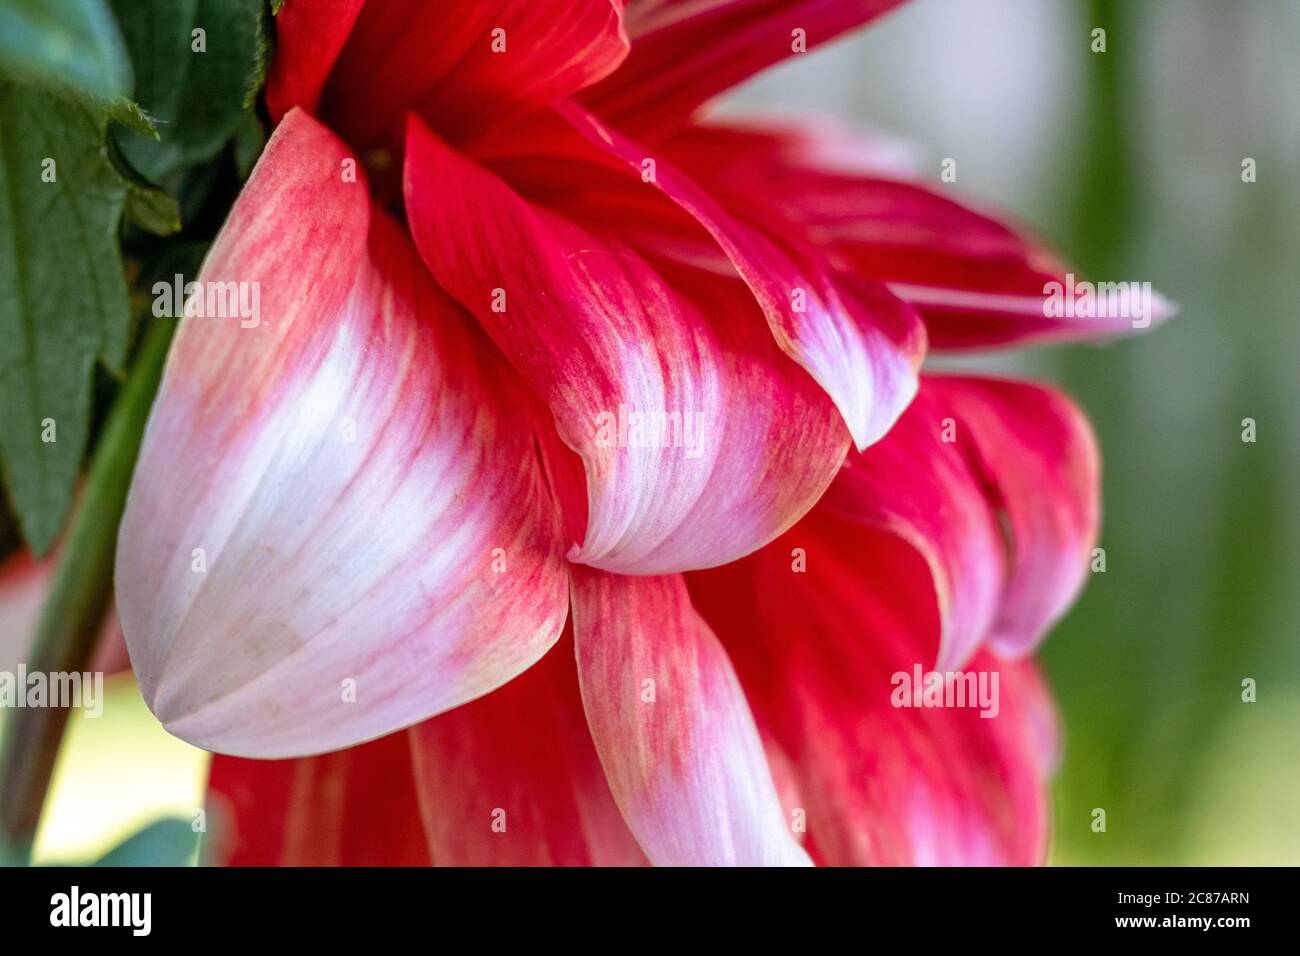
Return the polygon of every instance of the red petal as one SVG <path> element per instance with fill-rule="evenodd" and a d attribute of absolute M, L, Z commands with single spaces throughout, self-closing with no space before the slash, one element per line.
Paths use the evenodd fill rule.
<path fill-rule="evenodd" d="M 685 123 L 700 104 L 762 70 L 796 53 L 796 30 L 800 30 L 808 51 L 899 6 L 903 0 L 644 0 L 628 5 L 627 26 L 633 49 L 622 66 L 610 77 L 596 86 L 583 98 L 598 113 L 649 142 Z"/>
<path fill-rule="evenodd" d="M 278 122 L 294 105 L 315 112 L 328 76 L 351 31 L 365 0 L 286 0 L 275 19 L 276 29 L 275 52 L 266 82 L 267 105 L 273 122 Z"/>
<path fill-rule="evenodd" d="M 652 861 L 661 865 L 795 865 L 808 862 L 787 824 L 748 704 L 724 650 L 693 609 L 681 577 L 628 578 L 575 568 L 573 598 L 579 679 L 588 722 L 610 786 L 627 822 Z"/>
<path fill-rule="evenodd" d="M 121 530 L 117 568 L 118 609 L 145 700 L 173 733 L 206 748 L 251 756 L 287 756 L 326 751 L 377 737 L 479 696 L 528 668 L 558 638 L 566 613 L 567 592 L 558 513 L 546 489 L 518 384 L 464 314 L 434 286 L 406 238 L 380 210 L 369 217 L 365 183 L 340 178 L 346 147 L 307 115 L 295 109 L 281 122 L 200 273 L 206 290 L 239 281 L 260 290 L 260 321 L 246 329 L 238 319 L 191 316 L 182 321 L 144 441 Z"/>
<path fill-rule="evenodd" d="M 423 809 L 430 855 L 437 865 L 588 865 L 611 866 L 644 865 L 645 859 L 612 798 L 584 720 L 570 634 L 566 634 L 542 661 L 497 691 L 411 729 L 417 787 Z"/>
<path fill-rule="evenodd" d="M 614 239 L 597 237 L 554 213 L 528 203 L 493 175 L 454 152 L 413 119 L 407 147 L 406 189 L 408 217 L 418 247 L 437 280 L 474 314 L 552 410 L 561 437 L 585 462 L 589 515 L 584 542 L 570 558 L 622 573 L 661 573 L 722 563 L 754 550 L 789 526 L 815 502 L 838 468 L 848 439 L 830 403 L 801 371 L 776 351 L 742 285 L 722 278 L 693 276 L 690 288 L 672 286 L 630 248 Z"/>
<path fill-rule="evenodd" d="M 818 508 L 792 531 L 756 555 L 725 568 L 688 575 L 692 597 L 731 655 L 762 731 L 789 758 L 814 860 L 835 865 L 1031 864 L 1043 861 L 1048 829 L 1046 781 L 1057 749 L 1052 709 L 1030 664 L 1004 662 L 983 651 L 968 663 L 967 674 L 983 675 L 987 718 L 978 707 L 919 708 L 895 706 L 895 691 L 933 660 L 939 625 L 928 566 L 899 537 L 846 521 Z M 806 571 L 797 571 L 795 549 L 801 549 Z"/>
<path fill-rule="evenodd" d="M 988 379 L 926 375 L 919 396 L 886 439 L 861 456 L 853 456 L 820 507 L 901 537 L 920 553 L 931 569 L 943 624 L 936 666 L 939 671 L 963 665 L 984 641 L 1010 654 L 1027 652 L 1068 608 L 1083 583 L 1099 520 L 1098 461 L 1095 443 L 1085 418 L 1065 397 L 1037 385 Z"/>
<path fill-rule="evenodd" d="M 934 349 L 961 349 L 1040 341 L 1059 341 L 1120 334 L 1143 329 L 1174 314 L 1172 306 L 1154 291 L 1148 304 L 1133 299 L 1144 287 L 1133 287 L 1126 302 L 1099 302 L 1098 315 L 1088 317 L 1068 269 L 1042 243 L 927 187 L 825 165 L 826 154 L 843 152 L 842 133 L 822 149 L 815 145 L 819 134 L 808 129 L 796 132 L 726 126 L 697 126 L 682 131 L 663 146 L 663 154 L 696 177 L 727 206 L 758 208 L 814 235 L 843 265 L 858 274 L 888 284 L 891 291 L 921 311 Z M 1053 315 L 1048 308 L 1052 283 L 1062 284 L 1062 315 Z M 1142 317 L 1125 311 L 1126 305 L 1144 308 Z"/>
<path fill-rule="evenodd" d="M 212 824 L 217 862 L 232 866 L 428 866 L 407 733 L 397 733 L 364 745 L 318 757 L 276 761 L 253 760 L 217 755 L 213 760 L 209 781 L 209 810 L 217 816 Z"/>
<path fill-rule="evenodd" d="M 322 116 L 351 143 L 365 150 L 377 144 L 400 146 L 406 112 L 418 112 L 442 136 L 458 143 L 518 112 L 570 94 L 609 74 L 626 56 L 628 42 L 621 23 L 621 4 L 612 0 L 497 0 L 468 4 L 406 0 L 374 0 L 365 6 L 337 63 L 322 101 Z"/>

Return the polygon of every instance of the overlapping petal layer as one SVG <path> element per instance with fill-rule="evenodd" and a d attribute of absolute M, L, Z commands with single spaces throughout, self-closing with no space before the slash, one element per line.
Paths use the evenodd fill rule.
<path fill-rule="evenodd" d="M 836 133 L 823 150 L 815 146 L 820 133 L 812 129 L 749 128 L 732 125 L 698 125 L 682 130 L 662 145 L 661 154 L 696 179 L 728 210 L 760 210 L 815 238 L 844 268 L 887 284 L 891 291 L 918 309 L 925 320 L 931 346 L 940 349 L 982 348 L 1012 343 L 1073 340 L 1143 331 L 1173 314 L 1173 307 L 1157 293 L 1139 283 L 1125 283 L 1112 294 L 1096 286 L 1089 292 L 1049 250 L 1033 237 L 986 216 L 925 185 L 888 178 L 818 161 L 845 152 L 842 134 Z"/>
<path fill-rule="evenodd" d="M 882 437 L 916 392 L 918 368 L 925 350 L 924 330 L 916 311 L 869 278 L 832 270 L 822 252 L 779 216 L 762 216 L 760 207 L 728 211 L 663 157 L 657 159 L 594 115 L 567 103 L 555 107 L 577 132 L 636 170 L 653 170 L 648 180 L 706 229 L 753 292 L 781 349 L 807 370 L 835 401 L 860 450 Z M 675 244 L 659 248 L 659 255 L 674 256 Z M 577 152 L 569 146 L 568 155 L 581 162 Z M 532 144 L 541 139 L 534 130 Z"/>
<path fill-rule="evenodd" d="M 617 866 L 644 865 L 645 858 L 614 801 L 588 731 L 579 692 L 571 633 L 567 633 L 539 663 L 492 694 L 421 724 L 410 731 L 417 789 L 422 807 L 429 852 L 435 865 L 584 865 Z"/>
<path fill-rule="evenodd" d="M 625 16 L 633 47 L 626 61 L 614 74 L 588 92 L 583 99 L 601 115 L 626 128 L 635 129 L 649 141 L 688 122 L 695 109 L 709 99 L 767 67 L 797 53 L 811 49 L 900 5 L 904 0 L 632 0 Z"/>
<path fill-rule="evenodd" d="M 624 573 L 651 574 L 716 565 L 750 552 L 777 535 L 811 507 L 839 468 L 848 439 L 831 403 L 808 376 L 776 350 L 750 297 L 738 280 L 700 274 L 680 286 L 654 270 L 634 249 L 614 238 L 594 234 L 552 211 L 525 200 L 496 176 L 454 151 L 413 119 L 407 145 L 406 193 L 408 217 L 416 244 L 436 279 L 474 315 L 554 413 L 559 435 L 585 464 L 589 516 L 584 541 L 569 554 L 573 560 Z"/>
<path fill-rule="evenodd" d="M 183 320 L 149 424 L 120 534 L 117 571 L 118 608 L 141 689 L 154 712 L 173 733 L 208 749 L 253 756 L 287 756 L 324 751 L 373 738 L 484 694 L 528 667 L 558 638 L 568 608 L 559 516 L 545 485 L 521 387 L 460 310 L 435 287 L 396 224 L 370 206 L 364 183 L 340 174 L 349 155 L 341 142 L 300 110 L 282 120 L 201 271 L 200 288 L 258 289 L 260 321 L 193 315 Z"/>
<path fill-rule="evenodd" d="M 1017 655 L 1030 649 L 1071 603 L 1085 579 L 1099 521 L 1099 464 L 1095 442 L 1085 418 L 1067 399 L 1049 389 L 1026 383 L 970 377 L 925 375 L 918 397 L 886 439 L 863 455 L 854 455 L 818 508 L 901 537 L 923 557 L 933 577 L 942 630 L 936 665 L 942 671 L 963 665 L 983 642 Z"/>
<path fill-rule="evenodd" d="M 628 578 L 580 568 L 574 570 L 573 603 L 579 679 L 591 733 L 616 800 L 650 860 L 659 865 L 797 865 L 809 862 L 784 816 L 749 705 L 724 650 L 693 608 L 681 577 Z"/>
<path fill-rule="evenodd" d="M 234 866 L 424 866 L 429 862 L 417 801 L 408 736 L 403 732 L 338 752 L 320 756 L 277 761 L 254 760 L 218 755 L 213 758 L 209 779 L 209 809 L 214 815 L 211 825 L 216 841 L 211 851 L 219 863 Z"/>
<path fill-rule="evenodd" d="M 401 147 L 406 112 L 417 112 L 445 138 L 461 143 L 516 113 L 573 93 L 612 72 L 628 53 L 619 0 L 510 0 L 459 4 L 413 0 L 334 0 L 320 5 L 311 0 L 288 0 L 278 20 L 279 42 L 289 50 L 289 64 L 277 69 L 268 80 L 268 99 L 274 110 L 298 105 L 313 109 L 319 99 L 319 112 L 342 137 L 361 151 Z"/>
<path fill-rule="evenodd" d="M 687 575 L 693 601 L 730 654 L 770 751 L 784 754 L 789 794 L 807 827 L 807 846 L 815 861 L 831 865 L 1034 864 L 1044 859 L 1048 824 L 1046 781 L 1053 768 L 1057 745 L 1053 711 L 1032 663 L 1005 661 L 983 650 L 967 662 L 965 673 L 976 680 L 963 707 L 916 707 L 910 684 L 917 674 L 929 674 L 938 645 L 939 615 L 929 568 L 916 550 L 896 535 L 843 518 L 819 507 L 786 535 L 757 554 L 724 568 Z"/>

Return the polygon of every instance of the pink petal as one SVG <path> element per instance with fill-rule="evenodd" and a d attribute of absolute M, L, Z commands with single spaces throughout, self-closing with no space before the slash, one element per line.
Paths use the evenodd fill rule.
<path fill-rule="evenodd" d="M 765 68 L 795 54 L 795 30 L 801 30 L 808 51 L 899 6 L 904 0 L 642 0 L 629 5 L 626 18 L 633 49 L 621 67 L 610 77 L 590 90 L 583 99 L 600 115 L 651 140 L 685 123 L 699 105 Z"/>
<path fill-rule="evenodd" d="M 486 693 L 533 664 L 559 636 L 567 610 L 559 515 L 546 489 L 529 421 L 517 413 L 526 397 L 458 308 L 433 285 L 405 237 L 381 210 L 369 211 L 365 182 L 340 178 L 345 146 L 297 109 L 281 122 L 203 267 L 200 281 L 257 283 L 261 322 L 248 329 L 232 318 L 192 317 L 183 320 L 148 427 L 120 535 L 117 570 L 118 609 L 143 695 L 168 730 L 200 747 L 248 756 L 290 756 L 329 750 L 375 738 Z"/>
<path fill-rule="evenodd" d="M 575 568 L 573 602 L 579 679 L 588 722 L 614 797 L 648 857 L 657 865 L 800 865 L 808 862 L 783 813 L 753 717 L 725 651 L 692 607 L 681 577 L 628 578 Z"/>
<path fill-rule="evenodd" d="M 898 536 L 845 520 L 819 507 L 781 539 L 744 561 L 712 571 L 687 575 L 692 598 L 731 656 L 765 738 L 788 757 L 813 859 L 833 865 L 1022 865 L 1043 862 L 1049 821 L 1046 783 L 1058 748 L 1053 712 L 1031 664 L 1006 662 L 984 651 L 968 662 L 966 672 L 984 675 L 986 691 L 997 673 L 996 707 L 919 708 L 894 706 L 898 675 L 930 670 L 940 623 L 929 570 L 919 554 Z M 805 563 L 796 571 L 796 548 Z"/>
<path fill-rule="evenodd" d="M 836 274 L 816 247 L 781 218 L 761 216 L 752 209 L 733 215 L 662 157 L 655 160 L 655 185 L 710 232 L 757 298 L 779 347 L 807 370 L 835 401 L 860 450 L 881 438 L 915 394 L 919 367 L 925 350 L 924 330 L 915 311 L 879 284 L 865 278 Z M 594 116 L 568 103 L 555 107 L 577 132 L 639 171 L 649 155 L 645 149 L 620 134 Z"/>
<path fill-rule="evenodd" d="M 851 461 L 823 500 L 823 509 L 899 536 L 919 552 L 932 572 L 942 625 L 936 668 L 941 671 L 960 666 L 986 641 L 1007 654 L 1028 652 L 1068 607 L 1083 584 L 1099 519 L 1098 462 L 1095 443 L 1085 418 L 1066 398 L 1041 386 L 989 379 L 926 375 L 917 399 L 884 441 Z"/>
<path fill-rule="evenodd" d="M 216 862 L 231 866 L 428 866 L 407 733 L 397 733 L 357 747 L 322 756 L 278 761 L 253 760 L 217 755 L 210 770 L 208 799 Z"/>
<path fill-rule="evenodd" d="M 780 533 L 814 504 L 839 467 L 848 440 L 831 404 L 808 377 L 775 349 L 740 281 L 697 273 L 668 281 L 619 240 L 598 236 L 520 197 L 498 178 L 451 149 L 413 119 L 407 146 L 406 192 L 408 216 L 417 246 L 435 277 L 474 315 L 551 409 L 562 441 L 583 458 L 589 511 L 584 542 L 570 553 L 570 559 L 621 573 L 650 574 L 715 565 L 748 553 Z"/>
<path fill-rule="evenodd" d="M 613 801 L 584 718 L 573 654 L 572 636 L 567 633 L 537 665 L 493 693 L 411 729 L 416 785 L 422 807 L 430 856 L 436 865 L 579 866 L 643 866 L 646 860 Z"/>
<path fill-rule="evenodd" d="M 377 145 L 400 148 L 406 112 L 416 112 L 444 137 L 459 143 L 517 113 L 572 93 L 608 75 L 626 57 L 628 42 L 621 21 L 621 3 L 610 0 L 499 0 L 471 4 L 406 0 L 374 0 L 366 4 L 333 71 L 321 103 L 321 115 L 349 142 L 366 151 Z"/>
<path fill-rule="evenodd" d="M 273 122 L 278 122 L 293 106 L 299 106 L 310 112 L 315 112 L 327 78 L 351 31 L 366 0 L 286 0 L 275 18 L 276 42 L 273 57 L 266 84 L 267 105 Z"/>
<path fill-rule="evenodd" d="M 887 284 L 891 291 L 921 312 L 933 347 L 939 349 L 982 348 L 1013 343 L 1075 340 L 1141 331 L 1173 315 L 1174 307 L 1153 290 L 1129 283 L 1121 298 L 1097 300 L 1095 314 L 1088 316 L 1077 277 L 1035 238 L 973 210 L 932 188 L 826 162 L 826 155 L 845 151 L 839 132 L 821 147 L 814 144 L 823 136 L 809 126 L 799 130 L 729 126 L 698 126 L 684 129 L 663 145 L 663 155 L 694 176 L 725 205 L 762 209 L 811 234 L 848 270 Z M 1051 283 L 1061 285 L 1060 315 L 1050 313 Z"/>

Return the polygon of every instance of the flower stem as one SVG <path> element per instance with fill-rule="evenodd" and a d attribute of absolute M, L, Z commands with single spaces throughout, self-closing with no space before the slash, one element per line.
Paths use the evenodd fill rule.
<path fill-rule="evenodd" d="M 85 484 L 60 553 L 27 667 L 29 673 L 82 673 L 89 663 L 112 593 L 113 569 L 117 531 L 148 414 L 159 380 L 175 322 L 161 319 L 148 328 L 129 377 L 114 402 L 91 461 Z M 22 863 L 29 860 L 68 716 L 66 707 L 45 706 L 14 709 L 6 722 L 0 750 L 0 847 Z"/>

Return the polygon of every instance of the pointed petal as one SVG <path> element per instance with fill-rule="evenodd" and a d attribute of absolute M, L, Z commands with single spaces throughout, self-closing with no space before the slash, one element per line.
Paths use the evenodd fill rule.
<path fill-rule="evenodd" d="M 600 115 L 651 140 L 685 123 L 699 105 L 756 73 L 796 53 L 801 48 L 812 49 L 895 8 L 902 0 L 650 0 L 629 4 L 626 23 L 633 47 L 626 61 L 612 76 L 589 91 L 583 99 Z"/>
<path fill-rule="evenodd" d="M 1099 520 L 1099 465 L 1095 443 L 1085 417 L 1064 397 L 1042 386 L 991 379 L 934 375 L 923 377 L 920 394 L 887 438 L 864 454 L 854 457 L 822 501 L 825 509 L 901 537 L 921 554 L 932 572 L 943 629 L 936 668 L 941 671 L 962 665 L 986 641 L 1005 653 L 1023 654 L 1033 647 L 1069 606 L 1083 584 Z"/>
<path fill-rule="evenodd" d="M 604 777 L 583 714 L 570 633 L 565 634 L 540 662 L 495 692 L 411 729 L 416 784 L 424 815 L 429 851 L 436 865 L 577 866 L 644 866 L 645 858 L 619 812 Z"/>
<path fill-rule="evenodd" d="M 833 865 L 1028 865 L 1043 861 L 1048 831 L 1047 780 L 1057 745 L 1053 712 L 1031 664 L 1003 661 L 984 651 L 969 662 L 965 673 L 984 683 L 983 709 L 977 689 L 970 706 L 930 708 L 898 705 L 897 690 L 918 671 L 930 671 L 940 626 L 929 569 L 916 551 L 895 535 L 839 518 L 819 507 L 785 536 L 749 558 L 724 568 L 687 575 L 692 598 L 731 656 L 764 735 L 789 756 L 813 859 Z"/>
<path fill-rule="evenodd" d="M 629 578 L 576 568 L 573 579 L 573 603 L 579 679 L 588 722 L 610 786 L 627 822 L 650 858 L 657 865 L 797 865 L 809 862 L 787 825 L 754 721 L 726 653 L 692 607 L 681 577 Z"/>
<path fill-rule="evenodd" d="M 275 50 L 266 84 L 266 99 L 272 122 L 277 122 L 292 108 L 297 106 L 314 113 L 327 78 L 362 9 L 365 0 L 286 0 L 275 18 L 276 32 Z"/>
<path fill-rule="evenodd" d="M 916 392 L 918 371 L 925 349 L 924 329 L 916 312 L 881 285 L 864 278 L 836 274 L 819 250 L 781 218 L 733 215 L 664 158 L 655 160 L 653 183 L 708 230 L 755 294 L 779 347 L 812 375 L 837 405 L 860 450 L 882 437 Z M 609 152 L 638 171 L 644 168 L 648 152 L 588 112 L 570 104 L 558 104 L 556 110 L 590 143 Z"/>
<path fill-rule="evenodd" d="M 170 731 L 200 747 L 248 756 L 291 756 L 334 749 L 380 736 L 481 695 L 530 666 L 558 638 L 567 600 L 558 513 L 546 490 L 528 421 L 515 414 L 518 385 L 460 311 L 432 284 L 406 239 L 380 210 L 369 217 L 365 183 L 341 180 L 344 145 L 297 109 L 281 122 L 205 264 L 199 280 L 207 291 L 233 281 L 260 290 L 260 320 L 250 328 L 231 318 L 191 316 L 182 321 L 145 437 L 120 534 L 117 570 L 118 610 L 144 697 Z"/>
<path fill-rule="evenodd" d="M 472 4 L 427 3 L 422 0 L 386 0 L 366 4 L 336 65 L 322 100 L 321 114 L 349 142 L 365 150 L 380 145 L 400 148 L 406 112 L 416 112 L 444 137 L 458 144 L 515 114 L 568 95 L 611 73 L 626 55 L 628 43 L 621 21 L 621 4 L 613 0 L 496 0 Z"/>
<path fill-rule="evenodd" d="M 216 755 L 209 776 L 208 807 L 216 816 L 211 829 L 217 839 L 213 852 L 218 863 L 230 866 L 420 866 L 429 865 L 413 778 L 410 748 L 407 733 L 397 733 L 358 747 L 316 757 L 270 761 Z"/>
<path fill-rule="evenodd" d="M 1113 294 L 1084 298 L 1086 289 L 1038 239 L 925 186 L 826 164 L 827 154 L 844 152 L 838 133 L 823 149 L 814 145 L 821 134 L 811 126 L 798 130 L 755 129 L 723 124 L 685 128 L 663 145 L 663 154 L 696 178 L 724 204 L 763 209 L 812 234 L 849 270 L 882 283 L 923 315 L 933 349 L 967 349 L 1036 342 L 1077 340 L 1143 331 L 1174 314 L 1174 306 L 1146 285 L 1125 282 Z"/>
<path fill-rule="evenodd" d="M 474 315 L 552 410 L 560 436 L 585 464 L 589 516 L 584 543 L 569 554 L 571 559 L 621 573 L 650 574 L 718 564 L 754 550 L 789 526 L 815 502 L 841 463 L 848 438 L 824 394 L 774 347 L 742 285 L 733 280 L 697 276 L 691 288 L 678 288 L 617 239 L 600 237 L 541 207 L 530 204 L 495 176 L 453 151 L 413 119 L 407 147 L 406 193 L 408 215 L 415 241 L 434 276 Z"/>

